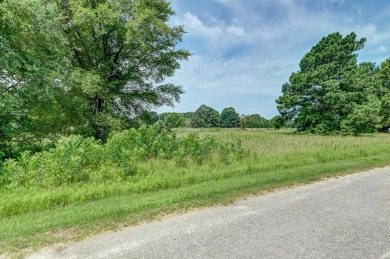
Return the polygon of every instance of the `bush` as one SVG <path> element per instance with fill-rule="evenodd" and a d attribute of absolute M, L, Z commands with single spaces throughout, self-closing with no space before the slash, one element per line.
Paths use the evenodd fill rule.
<path fill-rule="evenodd" d="M 232 158 L 239 158 L 243 149 L 239 146 L 217 142 L 213 137 L 209 136 L 202 138 L 195 132 L 183 137 L 178 138 L 175 132 L 169 132 L 156 124 L 149 127 L 143 126 L 138 129 L 133 129 L 117 133 L 112 133 L 105 144 L 92 138 L 84 138 L 77 136 L 63 137 L 56 143 L 55 147 L 43 152 L 32 154 L 25 151 L 18 160 L 11 159 L 4 162 L 3 166 L 0 170 L 0 187 L 37 187 L 52 188 L 74 184 L 116 182 L 124 180 L 130 176 L 136 175 L 139 171 L 139 164 L 154 159 L 170 160 L 175 159 L 177 166 L 184 166 L 192 162 L 201 164 L 220 156 L 220 161 L 228 163 Z"/>
<path fill-rule="evenodd" d="M 170 113 L 165 116 L 164 117 L 163 122 L 164 122 L 166 127 L 169 128 L 175 128 L 184 127 L 185 125 L 185 119 L 181 114 L 177 113 Z"/>

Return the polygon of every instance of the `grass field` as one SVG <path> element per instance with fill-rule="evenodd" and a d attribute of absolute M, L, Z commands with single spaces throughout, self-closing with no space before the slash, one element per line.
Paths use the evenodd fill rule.
<path fill-rule="evenodd" d="M 242 145 L 248 152 L 240 159 L 234 159 L 231 152 L 223 159 L 210 159 L 203 163 L 190 162 L 184 166 L 179 166 L 176 160 L 150 159 L 139 164 L 137 173 L 121 180 L 102 182 L 70 184 L 53 188 L 36 187 L 0 188 L 0 254 L 19 256 L 51 244 L 79 240 L 89 235 L 157 219 L 171 213 L 181 213 L 191 209 L 231 203 L 237 199 L 295 185 L 308 183 L 326 178 L 390 164 L 390 134 L 374 134 L 357 137 L 325 136 L 295 134 L 288 131 L 260 130 L 200 130 L 200 136 L 212 135 L 218 142 L 241 141 Z M 178 129 L 177 136 L 187 136 L 192 130 Z"/>

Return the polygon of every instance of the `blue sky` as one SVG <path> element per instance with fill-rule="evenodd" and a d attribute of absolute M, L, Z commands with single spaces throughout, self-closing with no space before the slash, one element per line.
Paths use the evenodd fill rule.
<path fill-rule="evenodd" d="M 303 56 L 323 37 L 337 31 L 345 35 L 353 31 L 359 36 L 367 38 L 366 47 L 359 52 L 359 61 L 371 61 L 379 64 L 390 56 L 390 1 L 384 0 L 171 0 L 173 9 L 178 13 L 170 20 L 173 25 L 184 25 L 187 32 L 180 47 L 187 49 L 193 54 L 188 61 L 182 63 L 182 68 L 171 78 L 166 80 L 183 86 L 186 92 L 175 108 L 163 107 L 158 112 L 174 111 L 179 112 L 194 111 L 202 104 L 206 104 L 221 112 L 223 108 L 233 106 L 239 114 L 249 114 L 258 113 L 267 118 L 271 118 L 278 114 L 274 100 L 281 94 L 282 83 L 287 82 L 291 73 L 299 69 L 298 65 Z"/>

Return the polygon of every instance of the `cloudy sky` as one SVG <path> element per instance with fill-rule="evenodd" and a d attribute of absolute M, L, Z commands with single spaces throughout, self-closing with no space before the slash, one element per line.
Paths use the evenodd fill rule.
<path fill-rule="evenodd" d="M 183 86 L 186 92 L 182 97 L 182 101 L 173 108 L 163 107 L 158 112 L 174 111 L 179 112 L 194 111 L 203 103 L 221 112 L 223 108 L 233 106 L 239 114 L 249 114 L 258 113 L 267 118 L 271 118 L 278 114 L 274 100 L 280 95 L 282 83 L 287 82 L 291 73 L 298 70 L 299 61 L 322 37 L 337 31 L 345 35 L 353 31 L 360 37 L 367 37 L 366 47 L 359 52 L 359 61 L 371 61 L 379 64 L 390 56 L 390 1 L 386 0 L 171 0 L 172 6 L 177 13 L 172 19 L 171 23 L 184 25 L 187 32 L 180 47 L 187 49 L 193 54 L 189 60 L 183 63 L 181 68 L 174 77 L 166 80 Z"/>

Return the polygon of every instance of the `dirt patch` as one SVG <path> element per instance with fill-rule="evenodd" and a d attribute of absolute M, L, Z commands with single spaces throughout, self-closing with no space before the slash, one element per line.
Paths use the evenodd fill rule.
<path fill-rule="evenodd" d="M 54 238 L 64 239 L 65 240 L 74 239 L 78 237 L 81 233 L 82 231 L 80 227 L 71 227 L 73 228 L 59 230 L 59 231 L 49 233 L 45 233 L 45 235 L 49 235 Z"/>

